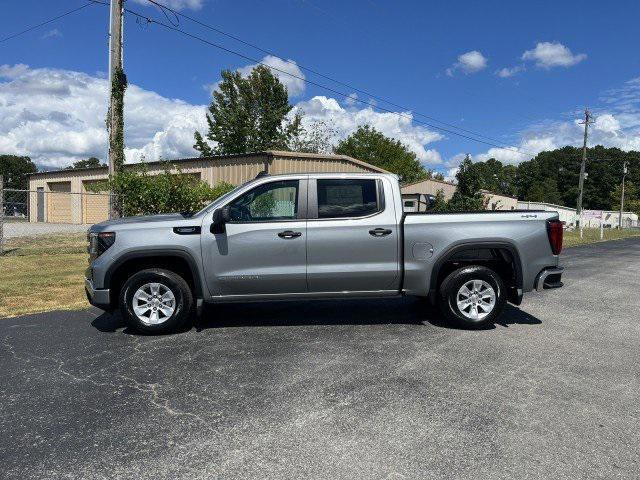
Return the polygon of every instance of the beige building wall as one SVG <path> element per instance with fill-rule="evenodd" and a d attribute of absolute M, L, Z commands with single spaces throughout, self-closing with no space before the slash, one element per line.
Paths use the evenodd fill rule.
<path fill-rule="evenodd" d="M 444 197 L 447 201 L 451 199 L 456 189 L 456 185 L 452 183 L 430 179 L 404 185 L 401 188 L 403 196 L 409 200 L 418 199 L 418 194 L 427 195 L 436 195 L 439 189 L 443 191 Z M 507 196 L 490 192 L 485 190 L 481 190 L 488 210 L 512 210 L 518 208 L 518 202 L 517 198 Z"/>
<path fill-rule="evenodd" d="M 195 158 L 168 162 L 178 168 L 182 173 L 194 175 L 212 186 L 222 182 L 238 185 L 256 177 L 261 172 L 266 171 L 271 174 L 327 172 L 332 173 L 365 172 L 388 172 L 377 167 L 347 156 L 313 154 L 294 152 L 268 151 L 252 154 Z M 44 219 L 49 222 L 68 223 L 93 223 L 104 220 L 108 215 L 108 197 L 83 195 L 91 183 L 109 178 L 106 166 L 91 169 L 73 170 L 63 170 L 31 174 L 29 182 L 29 189 L 34 192 L 39 188 L 43 188 L 45 195 Z M 37 221 L 38 199 L 37 193 L 30 193 L 29 221 Z M 166 166 L 166 162 L 147 162 L 147 167 L 150 174 L 161 173 Z M 69 193 L 63 194 L 69 202 L 69 208 L 62 198 L 62 194 L 51 195 L 51 192 L 62 185 L 68 186 Z M 49 205 L 49 198 L 61 197 L 58 203 Z"/>
<path fill-rule="evenodd" d="M 450 200 L 456 189 L 455 184 L 448 182 L 430 179 L 428 179 L 404 185 L 400 188 L 403 194 L 423 194 L 436 195 L 439 190 L 442 190 L 446 201 Z"/>
<path fill-rule="evenodd" d="M 514 210 L 518 208 L 518 202 L 517 198 L 512 197 L 499 194 L 491 192 L 484 190 L 480 191 L 483 195 L 486 205 L 486 210 Z"/>

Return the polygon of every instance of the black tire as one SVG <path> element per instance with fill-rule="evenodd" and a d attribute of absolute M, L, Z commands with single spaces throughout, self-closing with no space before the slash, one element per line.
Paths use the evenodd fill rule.
<path fill-rule="evenodd" d="M 506 289 L 503 281 L 497 273 L 485 266 L 466 266 L 450 273 L 440 285 L 438 303 L 443 314 L 451 321 L 459 326 L 466 328 L 481 328 L 494 323 L 496 319 L 501 313 L 506 303 Z M 490 290 L 486 285 L 480 283 L 480 300 L 477 293 L 473 299 L 472 304 L 463 311 L 458 305 L 458 295 L 462 288 L 475 280 L 483 282 L 493 289 L 495 304 L 491 310 L 485 305 L 492 300 Z M 480 318 L 469 318 L 473 315 L 474 301 L 475 303 L 475 310 Z M 460 301 L 465 300 L 465 294 L 461 292 Z"/>
<path fill-rule="evenodd" d="M 187 282 L 179 275 L 172 271 L 156 268 L 151 268 L 140 271 L 131 276 L 122 287 L 119 300 L 119 306 L 122 315 L 129 326 L 140 332 L 155 334 L 172 332 L 180 328 L 191 315 L 193 311 L 193 295 Z M 134 296 L 139 289 L 148 284 L 159 284 L 163 287 L 160 291 L 170 290 L 176 300 L 170 303 L 173 307 L 173 313 L 166 317 L 160 311 L 156 314 L 163 317 L 156 323 L 151 324 L 143 322 L 134 311 Z"/>

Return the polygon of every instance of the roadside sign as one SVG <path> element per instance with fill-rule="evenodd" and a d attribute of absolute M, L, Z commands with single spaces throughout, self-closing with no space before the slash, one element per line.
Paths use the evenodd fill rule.
<path fill-rule="evenodd" d="M 589 220 L 589 219 L 598 220 L 602 220 L 603 218 L 603 211 L 601 210 L 583 210 L 582 214 L 584 219 Z"/>

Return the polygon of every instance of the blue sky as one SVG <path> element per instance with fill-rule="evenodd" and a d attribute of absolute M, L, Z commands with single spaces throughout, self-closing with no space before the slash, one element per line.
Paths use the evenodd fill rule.
<path fill-rule="evenodd" d="M 416 116 L 419 112 L 530 153 L 567 144 L 580 144 L 579 127 L 574 122 L 587 104 L 600 119 L 594 130 L 594 142 L 640 150 L 640 57 L 637 38 L 640 1 L 442 2 L 365 0 L 355 1 L 285 0 L 165 0 L 185 13 L 289 59 L 408 108 L 401 117 L 376 113 L 372 108 L 287 77 L 292 101 L 312 119 L 329 121 L 339 126 L 336 139 L 349 133 L 360 123 L 368 122 L 410 145 L 428 167 L 446 172 L 455 167 L 462 153 L 472 153 L 477 160 L 493 156 L 516 163 L 530 157 L 480 144 L 409 120 L 432 121 Z M 92 6 L 0 45 L 0 149 L 5 153 L 31 154 L 41 165 L 53 167 L 93 154 L 104 158 L 106 136 L 99 131 L 103 124 L 106 93 L 108 7 Z M 126 138 L 129 158 L 159 156 L 170 158 L 189 154 L 192 129 L 202 126 L 203 110 L 221 70 L 241 68 L 253 63 L 153 25 L 142 27 L 128 16 L 125 25 L 125 67 L 130 83 Z M 80 0 L 24 0 L 4 2 L 0 28 L 4 36 L 86 3 Z M 182 19 L 179 27 L 260 60 L 266 55 Z M 350 95 L 354 90 L 318 78 L 292 64 L 268 58 L 269 62 Z M 162 20 L 162 14 L 145 0 L 127 0 L 127 7 Z M 358 98 L 367 102 L 371 99 L 358 93 Z M 400 110 L 377 101 L 387 109 Z"/>

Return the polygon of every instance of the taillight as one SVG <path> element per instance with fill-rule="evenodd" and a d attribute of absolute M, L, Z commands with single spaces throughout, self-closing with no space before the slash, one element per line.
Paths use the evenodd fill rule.
<path fill-rule="evenodd" d="M 562 249 L 563 239 L 563 222 L 556 220 L 548 220 L 547 223 L 547 229 L 548 237 L 551 249 L 554 255 L 559 255 Z"/>

